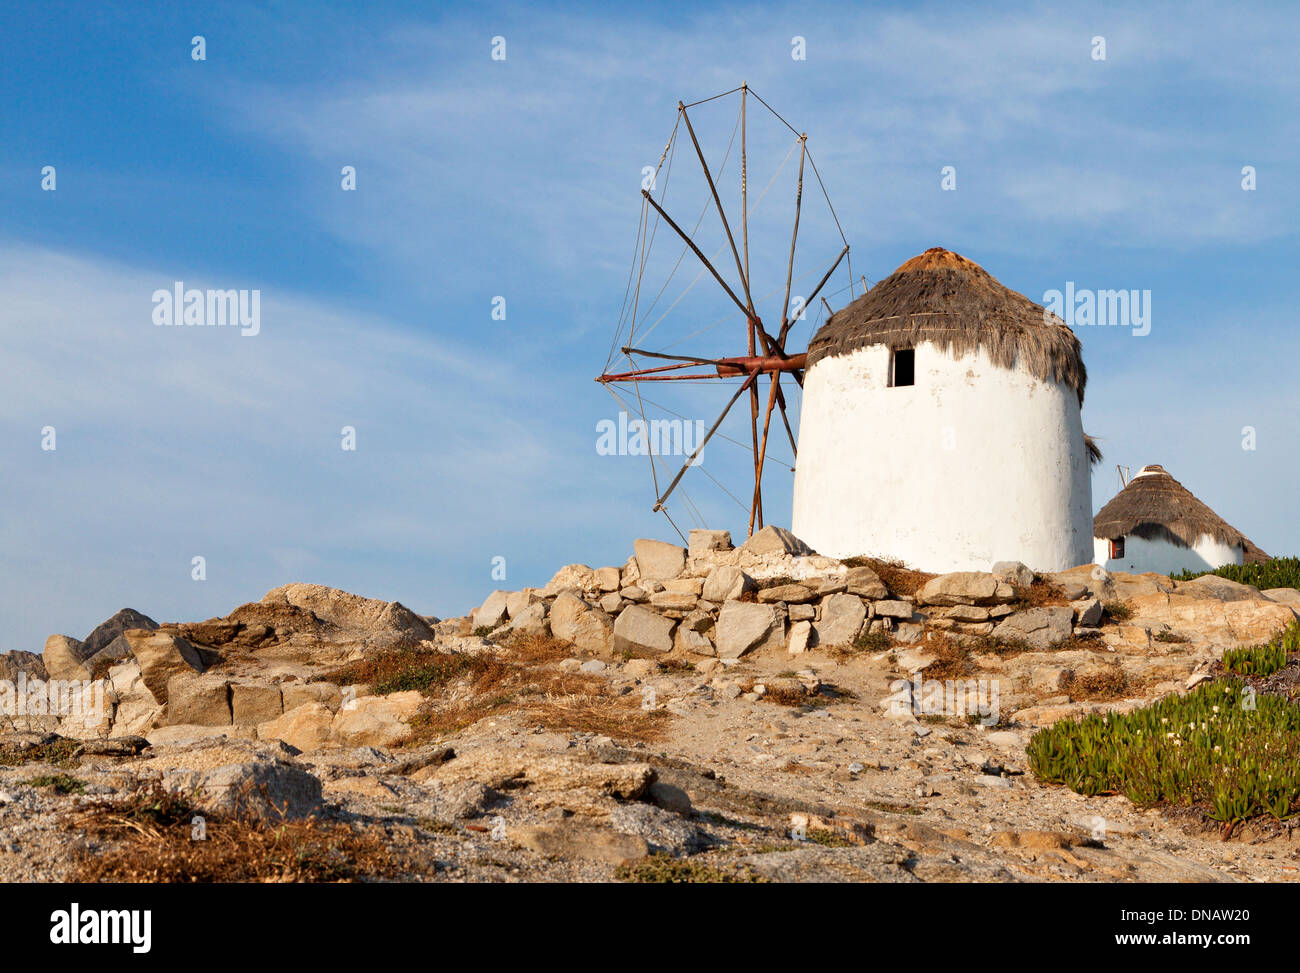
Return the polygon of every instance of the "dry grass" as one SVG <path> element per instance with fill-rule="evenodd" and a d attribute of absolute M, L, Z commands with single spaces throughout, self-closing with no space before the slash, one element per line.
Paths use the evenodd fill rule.
<path fill-rule="evenodd" d="M 640 696 L 619 696 L 603 677 L 558 669 L 554 663 L 573 656 L 573 646 L 545 635 L 512 638 L 495 652 L 476 655 L 438 653 L 425 650 L 406 650 L 383 654 L 343 666 L 319 677 L 330 681 L 369 683 L 376 695 L 415 689 L 429 698 L 422 711 L 412 721 L 416 744 L 451 735 L 489 716 L 517 712 L 550 729 L 596 733 L 622 740 L 652 741 L 660 738 L 670 715 L 661 710 L 642 710 Z"/>
<path fill-rule="evenodd" d="M 842 563 L 850 567 L 868 566 L 877 574 L 893 596 L 898 597 L 912 595 L 928 581 L 938 575 L 909 568 L 901 561 L 864 556 L 846 558 Z"/>
<path fill-rule="evenodd" d="M 780 767 L 779 771 L 783 773 L 793 774 L 803 776 L 811 776 L 816 775 L 820 772 L 818 768 L 792 760 L 790 760 Z"/>
<path fill-rule="evenodd" d="M 1055 606 L 1067 606 L 1071 604 L 1060 586 L 1052 582 L 1036 577 L 1029 587 L 1016 586 L 1016 592 L 1017 600 L 1014 606 L 1018 611 L 1040 607 Z"/>
<path fill-rule="evenodd" d="M 549 729 L 593 733 L 623 740 L 651 742 L 661 739 L 671 718 L 669 713 L 661 709 L 647 710 L 642 708 L 639 697 L 632 695 L 617 697 L 606 691 L 594 693 L 574 693 L 562 695 L 550 695 L 545 699 L 523 707 L 533 720 Z"/>
<path fill-rule="evenodd" d="M 1100 633 L 1089 632 L 1082 635 L 1072 635 L 1053 644 L 1052 647 L 1053 651 L 1069 651 L 1074 650 L 1105 651 L 1105 643 Z"/>
<path fill-rule="evenodd" d="M 970 656 L 970 647 L 942 630 L 930 630 L 928 637 L 917 645 L 923 652 L 934 656 L 934 661 L 924 669 L 925 678 L 943 680 L 963 677 L 976 671 L 977 667 Z"/>
<path fill-rule="evenodd" d="M 1119 699 L 1131 694 L 1135 688 L 1128 676 L 1118 664 L 1108 664 L 1090 669 L 1084 673 L 1069 672 L 1060 688 L 1075 700 L 1108 701 Z"/>
<path fill-rule="evenodd" d="M 552 662 L 557 662 L 574 656 L 576 650 L 573 645 L 548 635 L 529 635 L 527 636 L 516 636 L 505 643 L 503 648 L 513 659 L 525 665 L 536 665 Z"/>
<path fill-rule="evenodd" d="M 90 838 L 94 844 L 75 853 L 74 880 L 88 882 L 206 883 L 213 882 L 348 882 L 372 878 L 391 879 L 410 874 L 411 863 L 394 851 L 381 830 L 308 820 L 276 822 L 203 813 L 205 839 L 194 840 L 195 810 L 182 798 L 164 791 L 157 784 L 123 798 L 94 802 L 61 819 L 63 829 Z"/>

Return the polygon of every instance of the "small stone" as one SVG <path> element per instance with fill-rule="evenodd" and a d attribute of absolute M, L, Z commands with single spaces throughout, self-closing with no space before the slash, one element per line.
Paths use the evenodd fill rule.
<path fill-rule="evenodd" d="M 769 524 L 757 532 L 740 549 L 752 554 L 788 554 L 796 556 L 808 556 L 814 553 L 810 547 L 786 529 Z"/>
<path fill-rule="evenodd" d="M 1095 598 L 1073 601 L 1072 606 L 1074 612 L 1075 624 L 1092 628 L 1100 624 L 1104 611 L 1101 601 Z"/>
<path fill-rule="evenodd" d="M 723 551 L 733 549 L 730 530 L 691 529 L 688 536 L 688 552 L 690 557 L 702 557 L 714 551 Z"/>
<path fill-rule="evenodd" d="M 688 593 L 698 598 L 702 593 L 704 579 L 699 577 L 687 578 L 668 579 L 663 582 L 664 591 Z"/>
<path fill-rule="evenodd" d="M 670 652 L 673 647 L 672 634 L 677 622 L 639 605 L 633 605 L 621 612 L 614 625 L 614 651 L 618 653 Z"/>
<path fill-rule="evenodd" d="M 917 602 L 924 605 L 949 606 L 962 604 L 971 605 L 995 601 L 999 582 L 992 575 L 980 572 L 955 572 L 937 576 L 924 584 L 916 593 Z"/>
<path fill-rule="evenodd" d="M 713 568 L 706 580 L 702 590 L 702 596 L 705 600 L 720 604 L 730 600 L 738 599 L 745 591 L 753 590 L 755 586 L 753 579 L 740 569 L 732 565 L 720 565 Z"/>
<path fill-rule="evenodd" d="M 1019 561 L 1000 561 L 993 564 L 991 572 L 996 579 L 1025 589 L 1033 583 L 1035 575 L 1031 569 Z"/>
<path fill-rule="evenodd" d="M 800 584 L 788 584 L 760 590 L 757 596 L 759 602 L 767 604 L 785 603 L 798 604 L 809 602 L 816 597 L 812 590 Z"/>
<path fill-rule="evenodd" d="M 875 571 L 865 565 L 849 569 L 845 577 L 845 585 L 848 592 L 873 601 L 888 598 L 889 594 L 888 589 Z"/>
<path fill-rule="evenodd" d="M 695 608 L 697 600 L 696 596 L 688 592 L 677 592 L 665 590 L 654 594 L 650 597 L 650 604 L 657 609 L 688 611 Z"/>
<path fill-rule="evenodd" d="M 794 623 L 791 627 L 788 648 L 789 654 L 793 655 L 802 654 L 808 650 L 812 634 L 812 624 L 807 620 Z"/>
<path fill-rule="evenodd" d="M 774 606 L 754 604 L 736 601 L 728 601 L 722 606 L 716 626 L 716 640 L 718 657 L 735 659 L 752 650 L 783 644 L 785 640 L 785 626 L 784 619 Z"/>
<path fill-rule="evenodd" d="M 686 549 L 666 542 L 647 539 L 637 539 L 634 543 L 636 560 L 642 580 L 661 580 L 678 577 L 685 567 Z"/>
<path fill-rule="evenodd" d="M 816 645 L 825 647 L 850 645 L 856 640 L 866 619 L 866 609 L 860 597 L 854 594 L 845 593 L 828 596 L 823 602 L 821 608 L 821 619 L 813 627 Z"/>
<path fill-rule="evenodd" d="M 873 603 L 874 616 L 902 620 L 910 620 L 914 613 L 914 606 L 909 602 L 894 600 L 881 600 Z"/>
<path fill-rule="evenodd" d="M 1048 649 L 1072 635 L 1074 614 L 1072 608 L 1061 606 L 1049 606 L 1031 609 L 1013 614 L 998 624 L 993 633 L 995 637 L 1011 640 L 1023 640 L 1039 651 Z"/>

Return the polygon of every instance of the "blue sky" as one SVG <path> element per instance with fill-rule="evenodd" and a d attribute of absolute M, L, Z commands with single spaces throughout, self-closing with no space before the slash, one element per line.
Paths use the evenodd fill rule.
<path fill-rule="evenodd" d="M 745 81 L 807 134 L 860 273 L 875 281 L 930 245 L 958 250 L 1034 300 L 1063 285 L 1151 290 L 1152 333 L 1139 339 L 1124 328 L 1079 328 L 1091 377 L 1083 420 L 1107 453 L 1094 479 L 1094 508 L 1118 489 L 1114 465 L 1159 462 L 1270 553 L 1299 552 L 1295 298 L 1290 284 L 1297 257 L 1300 11 L 1265 5 L 1034 6 L 1013 10 L 932 5 L 421 5 L 4 5 L 0 13 L 0 337 L 7 371 L 0 392 L 0 648 L 37 650 L 52 631 L 79 636 L 126 604 L 166 621 L 213 617 L 290 580 L 329 584 L 440 615 L 464 612 L 492 588 L 541 584 L 564 562 L 622 563 L 636 536 L 673 536 L 656 514 L 644 459 L 597 455 L 595 425 L 618 410 L 591 378 L 606 364 L 638 227 L 641 168 L 659 160 L 679 99 L 693 102 Z M 192 287 L 261 290 L 262 332 L 154 327 L 150 295 L 180 279 Z M 790 474 L 772 469 L 764 485 L 770 521 L 788 521 Z M 712 524 L 744 534 L 743 513 L 720 494 L 698 500 Z M 705 466 L 743 493 L 743 459 L 720 449 Z M 755 224 L 755 250 L 788 247 L 788 221 Z M 700 112 L 706 149 L 722 150 L 732 119 Z M 727 395 L 719 386 L 693 402 L 710 420 Z M 357 191 L 341 191 L 342 166 L 357 167 Z M 940 190 L 944 165 L 956 167 L 957 191 Z M 342 426 L 356 427 L 357 450 L 340 449 Z M 206 38 L 206 61 L 191 60 L 192 36 Z M 206 558 L 207 580 L 191 580 L 192 557 Z M 41 190 L 42 167 L 55 166 L 57 189 Z M 506 321 L 491 319 L 493 297 L 507 298 Z M 1245 165 L 1257 168 L 1257 190 L 1240 187 Z M 41 450 L 43 427 L 56 428 L 57 450 Z M 506 38 L 506 60 L 491 59 L 492 37 Z M 806 38 L 806 60 L 791 59 L 792 37 Z M 1242 450 L 1242 427 L 1256 429 L 1257 449 Z M 493 557 L 506 558 L 506 581 L 491 578 Z M 1096 35 L 1106 37 L 1106 61 L 1090 56 Z M 735 337 L 701 351 L 737 353 Z"/>

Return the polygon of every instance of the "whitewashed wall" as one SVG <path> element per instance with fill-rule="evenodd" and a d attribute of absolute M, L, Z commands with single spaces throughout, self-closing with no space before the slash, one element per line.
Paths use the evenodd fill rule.
<path fill-rule="evenodd" d="M 1109 539 L 1094 538 L 1094 561 L 1108 570 L 1133 573 L 1156 572 L 1162 574 L 1178 573 L 1187 570 L 1211 570 L 1226 564 L 1240 564 L 1244 561 L 1241 547 L 1224 544 L 1207 535 L 1201 535 L 1193 547 L 1183 547 L 1162 539 L 1148 540 L 1135 535 L 1125 537 L 1125 558 L 1109 559 Z"/>
<path fill-rule="evenodd" d="M 806 373 L 794 490 L 792 531 L 819 552 L 828 556 L 885 555 L 927 571 L 986 570 L 998 560 L 1019 560 L 1039 571 L 1061 570 L 1092 561 L 1091 480 L 1076 392 L 1063 383 L 1043 383 L 1021 367 L 1011 371 L 996 366 L 982 351 L 956 359 L 927 342 L 916 348 L 916 385 L 888 388 L 889 351 L 874 345 L 844 356 L 822 359 Z"/>

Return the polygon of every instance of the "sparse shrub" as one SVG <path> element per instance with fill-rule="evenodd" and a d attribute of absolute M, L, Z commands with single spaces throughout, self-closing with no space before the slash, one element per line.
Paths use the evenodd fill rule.
<path fill-rule="evenodd" d="M 63 767 L 75 765 L 76 761 L 74 756 L 82 747 L 81 741 L 60 737 L 48 743 L 26 744 L 12 744 L 0 746 L 0 766 L 14 766 L 32 763 L 44 763 Z"/>
<path fill-rule="evenodd" d="M 618 880 L 631 883 L 751 883 L 767 881 L 746 868 L 724 870 L 706 863 L 688 859 L 680 860 L 665 854 L 655 854 L 639 861 L 617 866 L 615 876 Z"/>
<path fill-rule="evenodd" d="M 1075 699 L 1104 700 L 1120 698 L 1130 690 L 1130 679 L 1118 664 L 1099 666 L 1082 673 L 1070 671 L 1065 679 L 1061 688 Z"/>
<path fill-rule="evenodd" d="M 58 795 L 80 794 L 85 792 L 87 782 L 63 773 L 51 775 L 40 775 L 24 782 L 26 785 L 39 788 L 50 787 Z"/>
<path fill-rule="evenodd" d="M 1155 641 L 1163 643 L 1181 644 L 1191 642 L 1190 638 L 1184 635 L 1166 629 L 1156 633 L 1153 637 Z"/>
<path fill-rule="evenodd" d="M 1126 621 L 1132 618 L 1135 612 L 1133 604 L 1127 600 L 1111 600 L 1103 603 L 1103 621 L 1120 622 Z"/>
<path fill-rule="evenodd" d="M 874 654 L 894 648 L 894 639 L 890 633 L 882 629 L 870 630 L 870 623 L 867 623 L 852 644 L 854 650 Z"/>
<path fill-rule="evenodd" d="M 1036 574 L 1033 582 L 1028 586 L 1016 586 L 1016 601 L 1013 606 L 1018 610 L 1026 610 L 1037 607 L 1069 605 L 1070 601 L 1066 598 L 1065 591 L 1058 585 Z"/>

